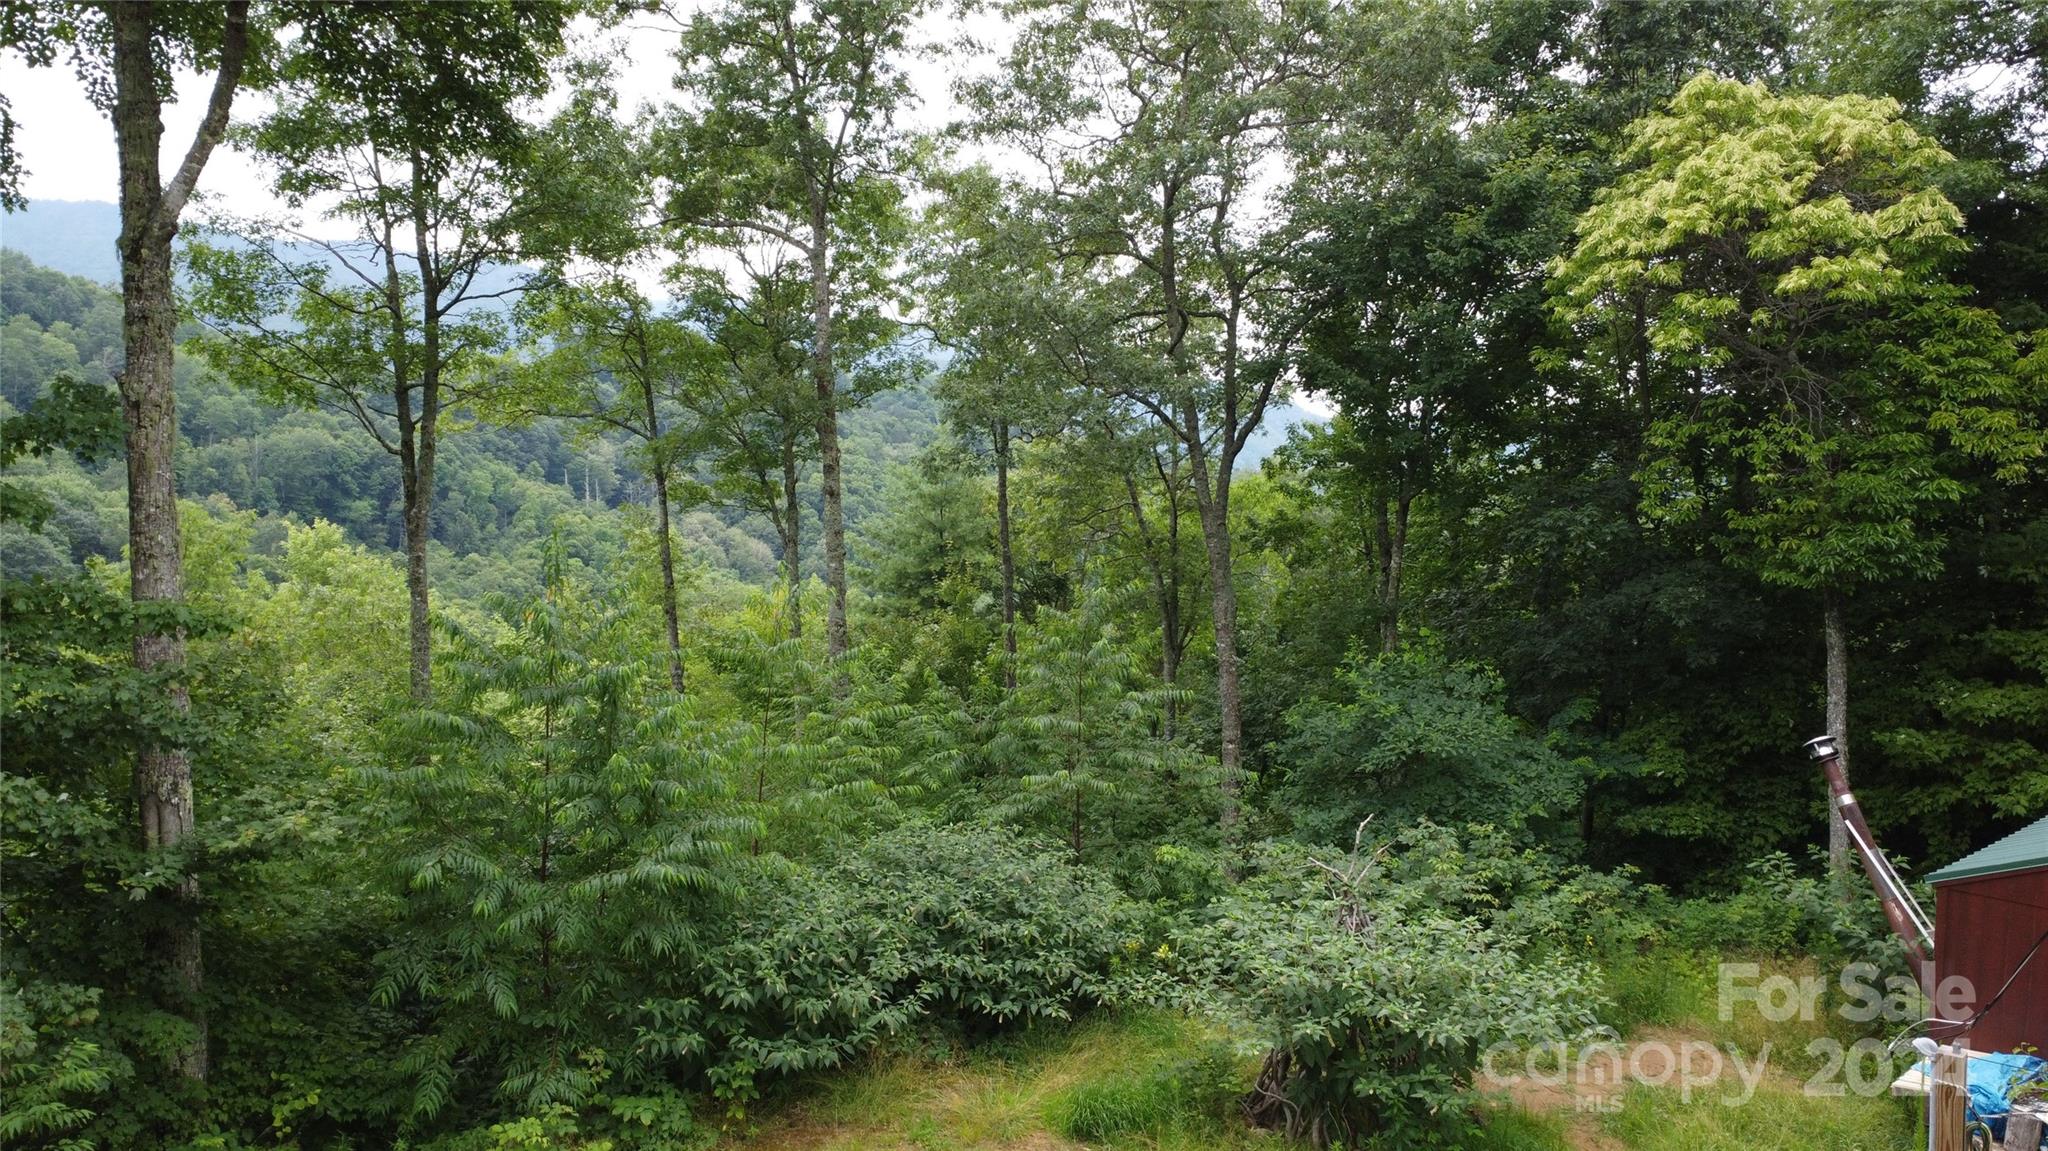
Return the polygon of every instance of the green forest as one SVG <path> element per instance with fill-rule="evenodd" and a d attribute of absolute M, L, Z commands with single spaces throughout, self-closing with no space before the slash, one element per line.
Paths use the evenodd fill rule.
<path fill-rule="evenodd" d="M 1832 733 L 1881 847 L 1916 878 L 2048 813 L 2048 9 L 2037 0 L 579 0 L 6 4 L 0 22 L 8 75 L 71 73 L 111 127 L 110 252 L 31 260 L 31 175 L 67 161 L 18 144 L 41 108 L 0 94 L 0 814 L 0 1146 L 57 1151 L 612 1151 L 1325 1147 L 1486 1151 L 1909 1151 L 1927 1138 L 1917 1105 L 1886 1096 L 1925 1006 L 1805 740 Z M 1837 976 L 1896 989 L 1883 1014 L 1730 1012 L 1730 985 Z M 1587 1048 L 1680 1050 L 1685 1071 L 1585 1084 Z M 254 158 L 271 202 L 206 194 L 229 153 Z M 659 96 L 635 96 L 623 44 L 663 68 Z"/>

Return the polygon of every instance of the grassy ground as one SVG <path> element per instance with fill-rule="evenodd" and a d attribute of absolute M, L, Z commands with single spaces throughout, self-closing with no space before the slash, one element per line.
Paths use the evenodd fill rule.
<path fill-rule="evenodd" d="M 1213 1035 L 1188 1022 L 1164 1016 L 1141 1015 L 1095 1020 L 1070 1028 L 1048 1030 L 965 1056 L 899 1055 L 876 1060 L 852 1072 L 824 1078 L 739 1125 L 731 1144 L 749 1151 L 952 1151 L 1007 1149 L 1014 1151 L 1095 1148 L 1153 1151 L 1283 1151 L 1290 1143 L 1235 1120 L 1234 1098 L 1249 1086 L 1250 1067 L 1229 1056 Z M 1504 1106 L 1489 1109 L 1485 1132 L 1467 1151 L 1570 1151 L 1565 1120 Z"/>
<path fill-rule="evenodd" d="M 1632 1088 L 1622 1111 L 1601 1118 L 1600 1131 L 1613 1145 L 1639 1151 L 1914 1151 L 1923 1146 L 1903 1106 L 1889 1099 L 1813 1097 L 1777 1086 L 1760 1092 L 1742 1107 L 1725 1107 L 1713 1100 L 1681 1102 L 1676 1091 Z"/>
<path fill-rule="evenodd" d="M 808 1084 L 733 1126 L 726 1144 L 755 1151 L 1057 1151 L 1086 1148 L 1168 1151 L 1282 1149 L 1287 1143 L 1236 1120 L 1234 1098 L 1248 1086 L 1250 1067 L 1231 1056 L 1218 1037 L 1187 1021 L 1158 1015 L 1127 1015 L 1037 1031 L 972 1050 L 899 1053 Z M 1709 1079 L 1705 1065 L 1687 1091 L 1671 1086 L 1512 1083 L 1488 1104 L 1484 1130 L 1465 1151 L 1913 1151 L 1922 1145 L 1909 1107 L 1887 1097 L 1809 1095 L 1806 1087 L 1827 1060 L 1807 1050 L 1814 1039 L 1853 1040 L 1862 1034 L 1827 1016 L 1773 1025 L 1752 1011 L 1719 1020 L 1711 963 L 1666 955 L 1614 972 L 1615 1021 L 1635 1041 L 1678 1049 L 1690 1042 L 1704 1064 L 1706 1045 L 1755 1052 L 1771 1044 L 1769 1068 L 1746 1096 L 1731 1069 Z"/>
<path fill-rule="evenodd" d="M 1225 1094 L 1240 1089 L 1236 1062 L 1219 1058 L 1215 1040 L 1190 1023 L 1162 1016 L 1143 1015 L 1097 1020 L 1069 1028 L 1049 1028 L 960 1055 L 944 1053 L 885 1056 L 853 1072 L 825 1078 L 759 1114 L 739 1144 L 754 1151 L 818 1151 L 903 1148 L 925 1151 L 978 1148 L 1146 1147 L 1164 1149 L 1279 1147 L 1283 1144 L 1226 1119 Z"/>
<path fill-rule="evenodd" d="M 1622 1046 L 1650 1080 L 1664 1077 L 1656 1059 L 1636 1056 L 1645 1046 L 1671 1053 L 1669 1081 L 1657 1086 L 1627 1085 L 1573 1083 L 1562 1090 L 1511 1093 L 1519 1105 L 1564 1121 L 1568 1147 L 1590 1151 L 1916 1151 L 1925 1144 L 1912 1106 L 1887 1094 L 1888 1085 L 1911 1055 L 1888 1061 L 1873 1047 L 1871 1028 L 1842 1018 L 1840 996 L 1822 995 L 1810 1017 L 1773 1022 L 1752 1003 L 1737 1003 L 1724 1019 L 1719 1000 L 1718 959 L 1694 955 L 1658 954 L 1609 965 L 1607 991 L 1616 1006 L 1606 1021 L 1627 1038 Z M 1794 981 L 1818 980 L 1833 993 L 1832 974 L 1812 963 L 1764 960 L 1748 985 L 1777 975 Z M 1739 1054 L 1750 1066 L 1736 1067 L 1731 1053 Z M 1742 1082 L 1745 1072 L 1754 1078 L 1753 1089 Z"/>

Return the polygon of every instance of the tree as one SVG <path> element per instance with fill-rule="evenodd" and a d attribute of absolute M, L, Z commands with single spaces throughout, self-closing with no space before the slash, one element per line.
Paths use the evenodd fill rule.
<path fill-rule="evenodd" d="M 1559 325 L 1548 312 L 1548 264 L 1570 245 L 1577 215 L 1622 166 L 1622 130 L 1704 68 L 1740 79 L 1781 76 L 1796 53 L 1790 8 L 1767 1 L 1600 3 L 1575 11 L 1508 4 L 1486 8 L 1483 30 L 1457 49 L 1460 103 L 1485 111 L 1459 130 L 1458 165 L 1403 177 L 1399 190 L 1427 188 L 1437 224 L 1415 221 L 1432 259 L 1424 288 L 1461 292 L 1464 277 L 1485 276 L 1499 295 L 1480 298 L 1479 332 L 1509 370 L 1482 390 L 1452 392 L 1487 399 L 1479 436 L 1460 434 L 1419 505 L 1404 571 L 1404 632 L 1430 628 L 1456 657 L 1500 667 L 1515 714 L 1571 740 L 1597 764 L 1582 795 L 1580 821 L 1587 849 L 1605 864 L 1643 860 L 1657 879 L 1679 883 L 1800 840 L 1813 812 L 1804 773 L 1786 773 L 1782 749 L 1811 734 L 1793 706 L 1808 682 L 1781 638 L 1801 617 L 1793 597 L 1714 557 L 1711 525 L 1644 516 L 1638 480 L 1652 422 L 1689 393 L 1687 374 L 1649 350 L 1634 308 L 1613 308 L 1602 325 Z M 1333 495 L 1364 495 L 1353 452 L 1339 469 L 1309 475 Z M 1369 509 L 1345 539 L 1371 554 L 1375 534 Z M 1360 164 L 1410 170 L 1398 150 Z M 1401 193 L 1378 215 L 1402 220 Z"/>
<path fill-rule="evenodd" d="M 1283 381 L 1277 354 L 1292 334 L 1262 322 L 1279 265 L 1266 245 L 1272 222 L 1256 223 L 1259 179 L 1271 172 L 1289 122 L 1311 105 L 1304 92 L 1319 65 L 1327 13 L 1251 2 L 1045 5 L 1030 8 L 998 76 L 967 86 L 978 133 L 1021 150 L 1040 173 L 1027 208 L 1042 233 L 1043 259 L 1055 264 L 1068 315 L 1044 337 L 1057 346 L 1067 384 L 1144 414 L 1173 436 L 1186 460 L 1208 560 L 1226 824 L 1235 824 L 1241 780 L 1242 710 L 1229 498 L 1236 464 Z"/>
<path fill-rule="evenodd" d="M 1653 424 L 1642 499 L 1653 516 L 1715 521 L 1726 556 L 1774 583 L 1820 593 L 1828 728 L 1849 749 L 1849 645 L 1843 601 L 1863 585 L 1898 576 L 1924 578 L 1938 571 L 1940 540 L 1929 524 L 1936 511 L 1966 494 L 1959 459 L 1981 457 L 2003 481 L 2023 476 L 2044 444 L 2035 419 L 2040 385 L 2017 374 L 2015 349 L 1994 316 L 1966 304 L 1942 269 L 1961 248 L 1960 214 L 1934 182 L 1948 156 L 1899 117 L 1896 103 L 1861 97 L 1776 97 L 1764 88 L 1702 75 L 1684 86 L 1666 111 L 1639 120 L 1630 133 L 1629 158 L 1636 164 L 1581 217 L 1577 247 L 1555 267 L 1561 309 L 1568 319 L 1595 323 L 1646 296 L 1648 348 L 1690 376 L 1692 394 Z M 1847 865 L 1847 835 L 1831 808 L 1831 855 L 1838 870 Z"/>
<path fill-rule="evenodd" d="M 1304 698 L 1285 714 L 1286 737 L 1278 752 L 1290 769 L 1280 791 L 1298 837 L 1311 843 L 1340 845 L 1351 838 L 1361 819 L 1377 814 L 1403 825 L 1425 818 L 1451 825 L 1483 823 L 1516 831 L 1573 809 L 1579 785 L 1578 770 L 1505 711 L 1503 684 L 1489 668 L 1450 662 L 1426 643 L 1368 657 L 1361 653 L 1338 673 L 1338 699 Z"/>
<path fill-rule="evenodd" d="M 1144 411 L 1084 386 L 1101 332 L 1090 331 L 1067 294 L 1059 262 L 1047 259 L 1042 221 L 1034 218 L 1029 190 L 979 165 L 941 175 L 941 195 L 928 212 L 919 269 L 928 325 L 950 356 L 934 388 L 948 421 L 967 444 L 985 446 L 993 466 L 1006 690 L 1015 689 L 1019 613 L 1017 485 L 1020 461 L 1049 513 L 1023 530 L 1061 539 L 1060 557 L 1076 559 L 1067 579 L 1040 591 L 1039 599 L 1062 600 L 1071 586 L 1094 578 L 1116 586 L 1140 577 L 1150 583 L 1159 626 L 1160 677 L 1174 688 L 1194 630 L 1188 623 L 1202 593 L 1202 577 L 1188 571 L 1183 545 L 1183 516 L 1193 514 L 1186 455 L 1172 429 L 1161 427 Z M 1167 692 L 1161 733 L 1169 743 L 1176 737 L 1181 693 Z M 1106 571 L 1088 571 L 1091 556 L 1106 562 Z"/>
<path fill-rule="evenodd" d="M 707 455 L 714 490 L 733 504 L 764 515 L 777 533 L 784 584 L 783 608 L 790 637 L 802 636 L 802 567 L 803 477 L 818 450 L 816 396 L 807 371 L 812 319 L 807 307 L 808 286 L 788 264 L 771 259 L 757 264 L 742 256 L 748 284 L 742 293 L 719 277 L 704 276 L 687 297 L 689 317 L 707 336 L 723 363 L 704 373 L 684 400 L 695 418 L 694 446 Z"/>
<path fill-rule="evenodd" d="M 172 381 L 173 337 L 177 317 L 172 284 L 172 241 L 205 166 L 227 131 L 230 109 L 251 54 L 249 5 L 239 0 L 222 5 L 119 4 L 100 9 L 6 7 L 0 42 L 44 66 L 53 61 L 59 45 L 68 46 L 91 99 L 114 123 L 119 161 L 124 363 L 119 375 L 127 446 L 131 596 L 139 609 L 133 659 L 143 673 L 158 673 L 175 712 L 189 710 L 189 695 L 181 676 L 185 643 L 177 620 L 183 585 L 174 464 L 177 429 Z M 195 820 L 190 758 L 180 747 L 152 742 L 141 749 L 135 770 L 142 836 L 146 848 L 170 850 L 191 833 Z M 214 69 L 215 79 L 197 130 L 167 182 L 161 169 L 162 109 L 169 97 L 171 64 Z M 201 942 L 189 912 L 169 931 L 163 961 L 174 973 L 199 1032 L 179 1060 L 187 1076 L 204 1080 L 207 1070 Z M 0 198 L 19 201 L 11 112 L 0 112 Z M 176 896 L 188 905 L 197 900 L 197 877 L 187 876 Z"/>
<path fill-rule="evenodd" d="M 1322 859 L 1293 848 L 1266 851 L 1262 874 L 1215 901 L 1215 913 L 1172 933 L 1159 974 L 1145 981 L 1154 999 L 1225 1021 L 1238 1034 L 1269 1044 L 1256 1081 L 1242 1108 L 1250 1122 L 1321 1147 L 1449 1147 L 1470 1141 L 1475 1112 L 1469 1098 L 1491 1044 L 1527 1046 L 1582 1032 L 1593 1020 L 1595 972 L 1560 949 L 1531 946 L 1521 924 L 1505 923 L 1497 873 L 1480 882 L 1465 860 L 1498 862 L 1488 843 L 1463 844 L 1427 825 L 1402 837 L 1371 846 L 1359 828 L 1349 853 Z"/>
<path fill-rule="evenodd" d="M 356 420 L 399 463 L 404 501 L 413 696 L 422 703 L 433 695 L 427 558 L 442 414 L 461 399 L 465 369 L 504 340 L 502 320 L 490 308 L 525 286 L 501 267 L 519 252 L 522 234 L 553 228 L 563 200 L 547 201 L 548 173 L 535 163 L 518 105 L 544 92 L 572 5 L 551 1 L 471 7 L 310 8 L 301 19 L 301 45 L 282 71 L 279 107 L 256 127 L 252 143 L 279 164 L 278 191 L 296 208 L 326 197 L 330 214 L 357 229 L 351 240 L 320 240 L 285 226 L 258 227 L 253 249 L 196 251 L 192 263 L 201 287 L 195 308 L 216 332 L 203 346 L 219 368 L 279 399 L 334 408 Z M 370 56 L 386 66 L 359 67 Z"/>
<path fill-rule="evenodd" d="M 1021 414 L 1011 398 L 1020 394 L 1028 395 L 1017 364 L 1005 361 L 1003 350 L 982 345 L 961 354 L 950 363 L 941 379 L 941 394 L 951 425 L 972 437 L 970 443 L 985 444 L 995 472 L 996 549 L 999 573 L 999 608 L 1005 657 L 1003 675 L 1006 691 L 1016 687 L 1017 627 L 1016 569 L 1011 491 L 1015 444 L 1029 432 L 1017 422 Z"/>
<path fill-rule="evenodd" d="M 1032 535 L 1054 534 L 1075 559 L 1068 586 L 1097 581 L 1113 586 L 1139 582 L 1147 587 L 1157 634 L 1159 678 L 1166 687 L 1178 689 L 1208 595 L 1208 564 L 1202 548 L 1188 460 L 1178 438 L 1144 415 L 1097 403 L 1075 410 L 1061 435 L 1042 437 L 1031 445 L 1023 486 L 1038 522 L 1030 525 Z M 1159 736 L 1169 743 L 1182 736 L 1179 718 L 1189 698 L 1177 689 L 1164 695 Z"/>
<path fill-rule="evenodd" d="M 715 369 L 711 344 L 674 312 L 663 313 L 615 268 L 588 284 L 564 284 L 528 300 L 528 324 L 538 350 L 527 366 L 528 386 L 514 402 L 522 412 L 579 420 L 635 438 L 643 465 L 654 484 L 658 553 L 670 686 L 679 694 L 685 687 L 671 522 L 672 488 L 683 462 L 689 427 L 677 427 L 678 396 L 698 390 L 696 379 Z"/>
<path fill-rule="evenodd" d="M 1864 646 L 1875 659 L 1858 678 L 1867 685 L 1863 746 L 1881 752 L 1881 762 L 1866 757 L 1857 791 L 1876 816 L 1887 844 L 1913 850 L 1913 835 L 1925 833 L 1927 858 L 1958 856 L 1974 844 L 1972 827 L 1987 805 L 2012 820 L 2042 807 L 2048 764 L 2042 666 L 2024 656 L 2048 626 L 2048 610 L 2026 558 L 2039 553 L 2048 524 L 2048 475 L 2039 469 L 2023 484 L 1993 486 L 1946 510 L 1940 526 L 1946 542 L 1942 579 L 1897 588 L 1860 613 L 1863 628 L 1884 627 L 1884 644 Z M 1899 3 L 1892 0 L 1842 0 L 1821 7 L 1802 79 L 1823 91 L 1886 95 L 1902 101 L 1907 119 L 1957 157 L 1941 184 L 1964 215 L 1971 247 L 1954 274 L 1974 289 L 1972 302 L 1995 311 L 2010 331 L 2048 328 L 2048 278 L 2038 273 L 2048 246 L 2048 170 L 2037 129 L 2048 103 L 2048 9 L 2029 4 Z"/>
<path fill-rule="evenodd" d="M 622 658 L 621 617 L 566 580 L 558 547 L 549 556 L 546 589 L 525 603 L 501 605 L 504 635 L 495 641 L 450 628 L 457 670 L 450 710 L 414 713 L 407 733 L 420 753 L 372 773 L 396 854 L 390 860 L 394 883 L 404 894 L 409 919 L 387 956 L 376 996 L 388 1005 L 416 996 L 436 1009 L 436 1026 L 406 1059 L 416 1082 L 412 1114 L 429 1119 L 446 1105 L 460 1066 L 496 1076 L 487 1086 L 532 1107 L 585 1100 L 602 1081 L 603 1068 L 580 1055 L 593 1047 L 627 1053 L 649 1013 L 615 1011 L 614 1003 L 664 999 L 699 947 L 697 924 L 733 882 L 721 865 L 752 825 L 731 813 L 715 740 L 679 697 L 646 708 L 632 661 Z M 659 1083 L 645 1061 L 626 1072 Z"/>
<path fill-rule="evenodd" d="M 947 420 L 969 442 L 985 443 L 995 471 L 996 528 L 1006 691 L 1016 688 L 1017 630 L 1017 578 L 1013 523 L 1012 478 L 1018 445 L 1036 436 L 1056 434 L 1068 421 L 1064 394 L 1046 383 L 1058 377 L 1057 365 L 1044 359 L 1035 337 L 1050 286 L 1049 266 L 1042 260 L 1029 227 L 1006 203 L 1016 192 L 984 166 L 942 176 L 940 198 L 927 215 L 920 271 L 929 323 L 939 343 L 952 354 L 936 386 Z"/>
<path fill-rule="evenodd" d="M 907 144 L 893 117 L 910 99 L 909 81 L 900 66 L 908 29 L 926 0 L 733 0 L 694 16 L 683 32 L 677 85 L 693 100 L 676 132 L 676 181 L 668 215 L 677 224 L 735 242 L 767 236 L 800 254 L 809 267 L 812 316 L 810 358 L 822 492 L 826 578 L 832 596 L 827 617 L 827 653 L 834 658 L 848 651 L 846 557 L 839 432 L 839 375 L 851 361 L 836 345 L 841 296 L 881 295 L 901 196 L 898 180 Z"/>
<path fill-rule="evenodd" d="M 1512 439 L 1514 414 L 1529 402 L 1528 348 L 1545 334 L 1541 269 L 1569 215 L 1547 201 L 1570 194 L 1547 178 L 1541 164 L 1516 165 L 1517 126 L 1463 128 L 1433 117 L 1421 123 L 1353 126 L 1322 151 L 1293 220 L 1302 237 L 1292 278 L 1304 333 L 1296 360 L 1302 385 L 1335 401 L 1340 413 L 1305 456 L 1331 496 L 1370 520 L 1369 566 L 1376 576 L 1381 651 L 1393 651 L 1401 641 L 1408 545 L 1416 504 L 1433 496 L 1456 475 L 1456 464 Z"/>
<path fill-rule="evenodd" d="M 1156 777 L 1178 749 L 1165 749 L 1145 732 L 1147 718 L 1159 714 L 1171 689 L 1156 685 L 1110 621 L 1116 596 L 1100 588 L 1091 590 L 1070 612 L 1043 608 L 1026 631 L 1017 661 L 1019 672 L 1014 690 L 1002 700 L 988 754 L 1015 777 L 1021 790 L 1010 805 L 1014 815 L 1049 814 L 1063 832 L 1075 862 L 1082 861 L 1091 836 L 1106 843 L 1114 838 L 1090 822 L 1090 809 L 1124 791 L 1140 792 L 1160 785 Z"/>

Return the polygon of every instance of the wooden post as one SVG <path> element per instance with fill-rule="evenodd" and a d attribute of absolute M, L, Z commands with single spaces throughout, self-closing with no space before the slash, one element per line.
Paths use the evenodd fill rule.
<path fill-rule="evenodd" d="M 2004 1151 L 2039 1151 L 2043 1142 L 2044 1124 L 2041 1117 L 2019 1112 L 2008 1114 L 2002 1145 Z"/>
<path fill-rule="evenodd" d="M 1933 1143 L 1934 1151 L 1966 1151 L 1965 1134 L 1967 1091 L 1967 1055 L 1945 1049 L 1935 1056 L 1930 1112 L 1934 1138 Z"/>

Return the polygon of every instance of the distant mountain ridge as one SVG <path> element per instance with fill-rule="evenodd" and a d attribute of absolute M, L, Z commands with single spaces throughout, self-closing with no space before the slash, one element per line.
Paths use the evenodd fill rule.
<path fill-rule="evenodd" d="M 110 202 L 33 200 L 23 212 L 0 214 L 0 247 L 17 251 L 43 267 L 119 289 L 120 270 L 118 247 L 120 223 L 118 206 Z M 529 271 L 516 265 L 492 265 L 485 268 L 472 289 L 477 296 L 488 296 L 517 286 L 518 279 Z M 331 253 L 317 245 L 289 244 L 284 246 L 297 260 L 324 264 L 336 273 L 343 271 L 340 261 Z M 189 224 L 180 237 L 198 233 Z M 488 307 L 504 307 L 500 301 L 488 301 Z"/>
<path fill-rule="evenodd" d="M 120 272 L 118 245 L 120 222 L 117 204 L 97 201 L 34 200 L 23 211 L 0 214 L 0 246 L 17 251 L 43 267 L 111 286 L 119 285 Z"/>
<path fill-rule="evenodd" d="M 117 245 L 120 228 L 118 206 L 109 202 L 34 200 L 23 212 L 0 215 L 0 247 L 16 250 L 44 267 L 118 287 L 119 269 Z M 1255 436 L 1248 442 L 1241 463 L 1254 468 L 1282 444 L 1294 427 L 1304 424 L 1323 424 L 1326 418 L 1295 402 L 1273 405 Z M 480 283 L 477 290 L 487 293 L 509 285 L 521 269 L 491 269 L 507 282 L 503 285 Z M 325 252 L 311 247 L 303 249 L 305 257 L 333 262 Z"/>

